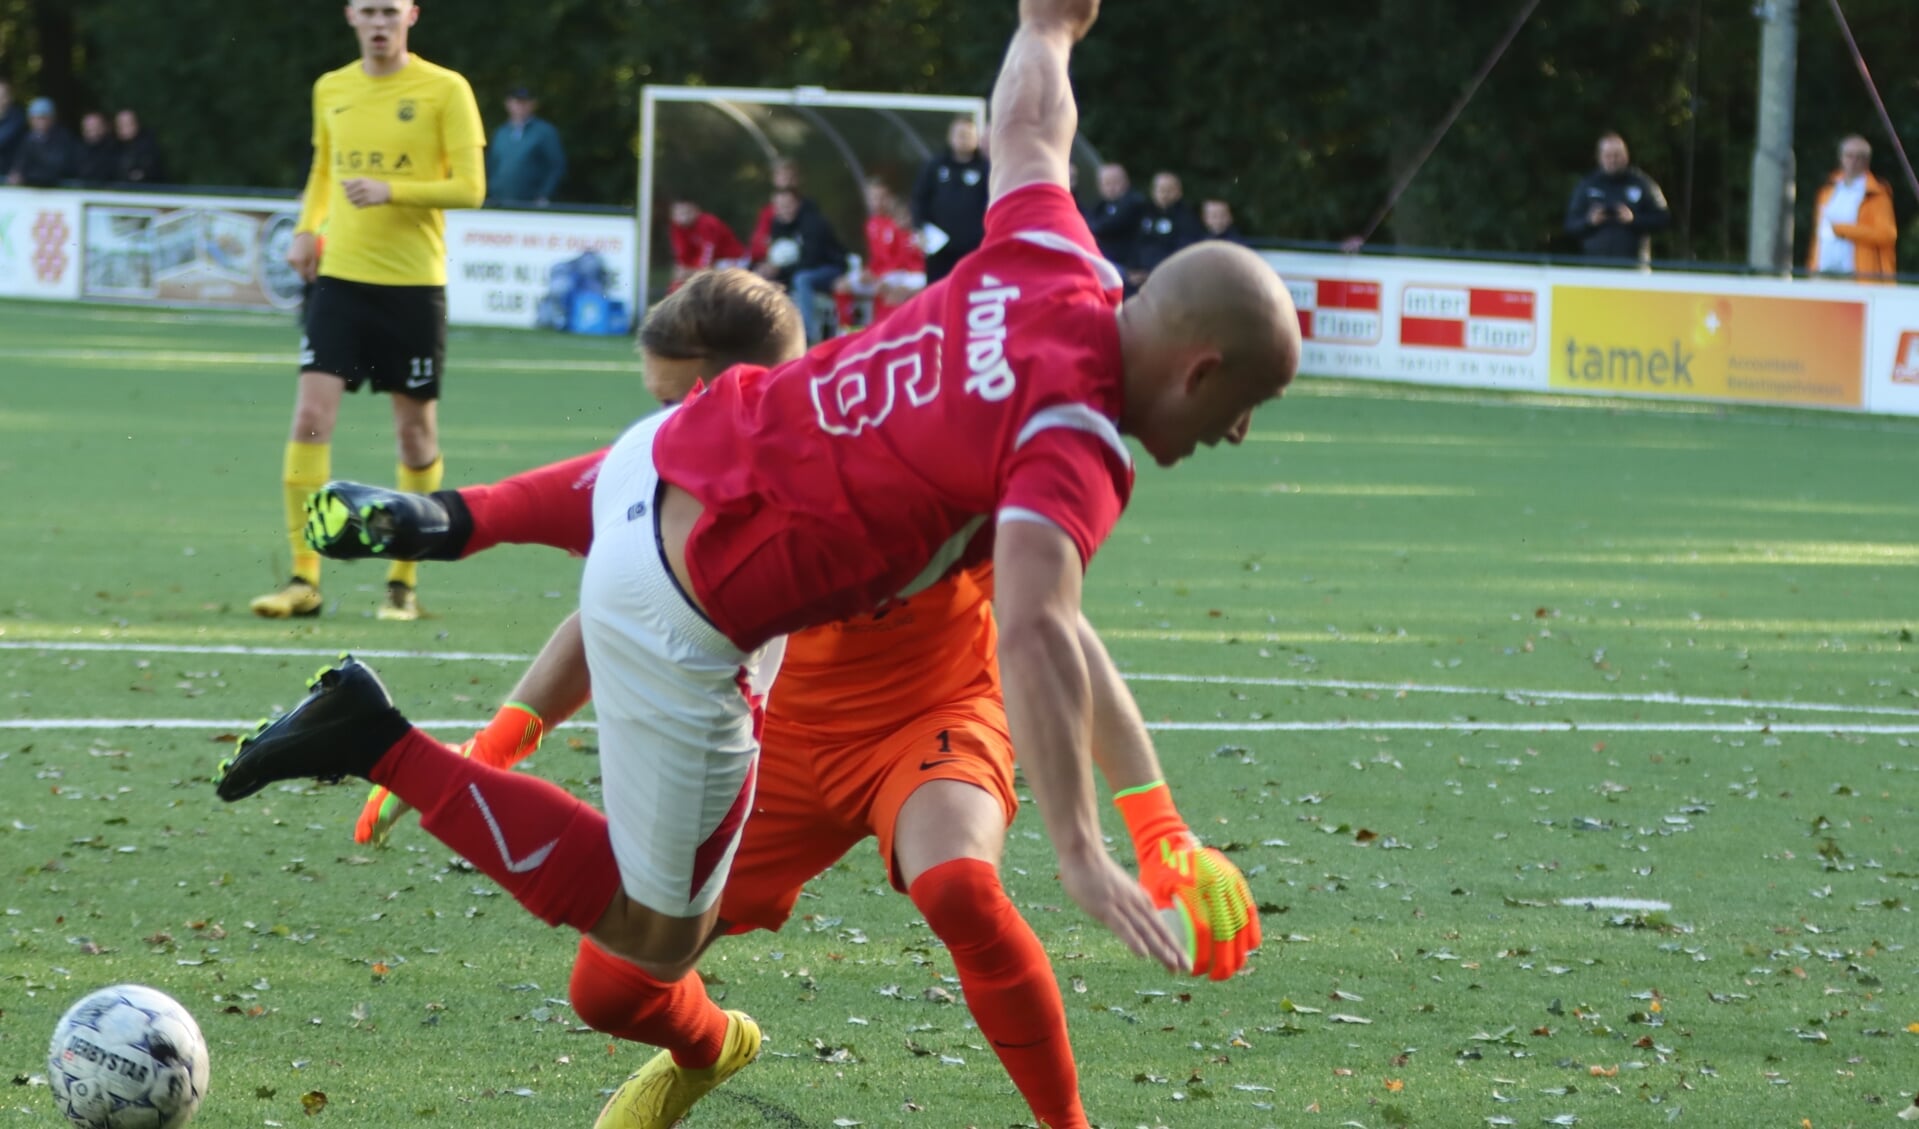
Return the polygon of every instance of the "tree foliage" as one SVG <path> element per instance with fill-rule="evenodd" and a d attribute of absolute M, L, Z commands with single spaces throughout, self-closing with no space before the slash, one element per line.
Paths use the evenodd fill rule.
<path fill-rule="evenodd" d="M 1182 0 L 1177 3 L 1111 2 L 1074 63 L 1084 132 L 1105 155 L 1130 165 L 1138 182 L 1160 167 L 1184 173 L 1190 195 L 1223 194 L 1257 235 L 1333 241 L 1362 229 L 1521 7 L 1523 0 L 1349 0 L 1333 5 L 1264 0 Z M 1743 259 L 1760 27 L 1751 0 L 1555 0 L 1542 4 L 1407 190 L 1375 241 L 1509 253 L 1565 250 L 1557 224 L 1570 186 L 1590 167 L 1596 135 L 1617 128 L 1669 195 L 1678 224 L 1656 247 L 1661 258 Z M 624 205 L 634 199 L 639 95 L 644 84 L 778 85 L 985 95 L 1016 17 L 1014 0 L 532 0 L 512 7 L 424 0 L 414 48 L 468 75 L 492 124 L 506 88 L 531 85 L 569 144 L 569 199 Z M 295 187 L 305 173 L 307 89 L 315 76 L 350 59 L 354 44 L 335 7 L 321 3 L 234 5 L 208 0 L 0 0 L 0 68 L 27 94 L 50 92 L 70 107 L 131 105 L 141 110 L 183 175 L 206 184 Z M 1799 239 L 1804 246 L 1810 202 L 1845 132 L 1865 133 L 1907 223 L 1918 210 L 1825 2 L 1802 0 L 1798 114 Z M 1911 0 L 1843 0 L 1901 134 L 1919 140 L 1919 74 L 1902 64 L 1912 49 Z M 1919 266 L 1919 229 L 1900 248 L 1908 270 Z"/>

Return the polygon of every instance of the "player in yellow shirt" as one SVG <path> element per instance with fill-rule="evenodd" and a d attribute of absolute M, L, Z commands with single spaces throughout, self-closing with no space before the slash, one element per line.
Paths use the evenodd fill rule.
<path fill-rule="evenodd" d="M 284 466 L 285 521 L 293 560 L 293 577 L 282 589 L 251 601 L 254 614 L 271 618 L 317 615 L 321 611 L 320 558 L 302 539 L 305 499 L 330 479 L 330 442 L 342 396 L 366 383 L 391 397 L 397 440 L 400 490 L 430 494 L 442 481 L 436 410 L 444 364 L 446 326 L 444 209 L 479 207 L 485 195 L 483 124 L 472 90 L 462 75 L 408 52 L 408 33 L 420 15 L 412 0 L 351 0 L 345 14 L 361 46 L 358 61 L 319 77 L 313 88 L 313 159 L 297 231 L 286 260 L 312 287 L 301 351 L 298 392 Z M 417 619 L 416 562 L 393 562 L 380 619 Z M 323 263 L 315 236 L 325 226 L 326 243 Z"/>

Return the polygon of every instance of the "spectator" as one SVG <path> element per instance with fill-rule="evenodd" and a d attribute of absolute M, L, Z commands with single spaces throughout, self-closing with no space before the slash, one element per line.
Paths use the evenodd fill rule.
<path fill-rule="evenodd" d="M 903 222 L 899 202 L 885 182 L 876 177 L 867 182 L 866 199 L 869 214 L 864 227 L 866 256 L 858 271 L 839 280 L 835 286 L 841 325 L 852 325 L 851 307 L 853 298 L 872 298 L 871 322 L 877 322 L 927 285 L 925 259 L 908 224 Z"/>
<path fill-rule="evenodd" d="M 122 108 L 115 116 L 114 127 L 119 146 L 118 181 L 132 184 L 164 184 L 167 179 L 158 145 L 150 133 L 145 131 L 136 112 L 129 108 Z"/>
<path fill-rule="evenodd" d="M 1896 270 L 1895 250 L 1897 231 L 1889 185 L 1870 171 L 1871 147 L 1867 139 L 1854 134 L 1842 140 L 1839 150 L 1840 165 L 1817 194 L 1813 215 L 1813 238 L 1807 266 L 1816 273 L 1848 275 L 1859 278 L 1893 275 Z"/>
<path fill-rule="evenodd" d="M 1124 272 L 1132 267 L 1136 240 L 1147 204 L 1143 195 L 1132 188 L 1127 170 L 1118 163 L 1107 163 L 1100 166 L 1098 177 L 1100 199 L 1088 213 L 1088 224 L 1102 254 Z"/>
<path fill-rule="evenodd" d="M 7 183 L 32 187 L 50 187 L 74 176 L 77 144 L 70 133 L 56 121 L 54 103 L 46 97 L 38 97 L 31 102 L 27 110 L 28 132 L 17 149 Z"/>
<path fill-rule="evenodd" d="M 509 119 L 495 133 L 486 152 L 486 174 L 489 203 L 530 203 L 545 207 L 553 197 L 566 171 L 566 160 L 558 131 L 551 123 L 535 116 L 538 101 L 526 87 L 518 87 L 509 92 L 504 103 Z"/>
<path fill-rule="evenodd" d="M 1160 171 L 1153 178 L 1151 199 L 1142 212 L 1137 231 L 1133 264 L 1128 276 L 1135 287 L 1141 285 L 1152 270 L 1176 252 L 1202 239 L 1205 233 L 1197 217 L 1183 199 L 1183 189 L 1179 176 L 1169 171 Z"/>
<path fill-rule="evenodd" d="M 1665 230 L 1672 222 L 1667 203 L 1656 181 L 1630 163 L 1628 148 L 1620 135 L 1611 131 L 1601 136 L 1597 149 L 1598 167 L 1578 183 L 1568 203 L 1564 223 L 1565 232 L 1581 240 L 1582 253 L 1592 257 L 1636 260 L 1642 265 L 1651 263 L 1651 233 Z"/>
<path fill-rule="evenodd" d="M 94 110 L 83 116 L 81 124 L 81 139 L 76 147 L 75 178 L 83 182 L 104 184 L 117 180 L 119 158 L 117 141 L 112 135 L 105 114 Z"/>
<path fill-rule="evenodd" d="M 911 196 L 912 218 L 926 252 L 926 272 L 929 282 L 941 280 L 963 256 L 978 247 L 984 238 L 984 218 L 988 200 L 990 166 L 987 157 L 981 150 L 977 120 L 968 114 L 954 117 L 947 134 L 948 153 L 927 163 L 922 169 Z"/>
<path fill-rule="evenodd" d="M 1244 245 L 1245 240 L 1236 225 L 1230 204 L 1223 199 L 1213 198 L 1201 202 L 1201 222 L 1205 232 L 1203 239 L 1216 239 Z"/>
<path fill-rule="evenodd" d="M 669 232 L 674 256 L 673 278 L 669 291 L 676 288 L 692 274 L 702 269 L 746 266 L 746 251 L 730 228 L 718 217 L 704 211 L 697 202 L 680 195 L 671 203 Z"/>
<path fill-rule="evenodd" d="M 750 262 L 759 263 L 767 259 L 771 237 L 770 232 L 775 216 L 774 203 L 770 197 L 756 218 L 754 230 L 749 238 L 747 254 Z M 797 163 L 789 158 L 778 158 L 770 166 L 771 184 L 774 194 L 785 188 L 799 192 L 801 180 Z M 814 209 L 815 205 L 801 194 L 801 210 Z"/>
<path fill-rule="evenodd" d="M 784 188 L 775 192 L 772 199 L 773 215 L 766 258 L 753 267 L 758 274 L 786 285 L 801 313 L 809 343 L 815 343 L 827 336 L 819 300 L 830 296 L 833 283 L 847 271 L 846 252 L 833 229 L 816 207 L 808 207 L 795 188 Z"/>
<path fill-rule="evenodd" d="M 13 89 L 10 82 L 0 78 L 0 179 L 11 170 L 15 154 L 27 131 L 26 116 L 19 105 L 13 98 Z"/>

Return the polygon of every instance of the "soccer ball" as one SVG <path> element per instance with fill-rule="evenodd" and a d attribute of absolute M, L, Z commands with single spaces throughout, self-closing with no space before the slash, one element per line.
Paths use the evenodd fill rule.
<path fill-rule="evenodd" d="M 56 1103 L 71 1122 L 86 1129 L 178 1129 L 191 1121 L 209 1085 L 208 1049 L 196 1021 L 184 1007 L 164 993 L 145 986 L 128 984 L 99 989 L 73 1005 L 57 1024 L 48 1053 L 48 1078 Z"/>

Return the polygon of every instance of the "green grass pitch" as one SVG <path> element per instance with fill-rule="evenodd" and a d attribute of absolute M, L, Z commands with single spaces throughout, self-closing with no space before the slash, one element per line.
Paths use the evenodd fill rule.
<path fill-rule="evenodd" d="M 1011 829 L 1005 881 L 1057 962 L 1089 1108 L 1099 1126 L 1888 1126 L 1919 1085 L 1919 860 L 1912 831 L 1919 780 L 1919 421 L 1305 381 L 1259 416 L 1250 442 L 1169 473 L 1143 467 L 1133 507 L 1088 577 L 1087 609 L 1136 685 L 1187 817 L 1250 875 L 1269 941 L 1246 976 L 1224 986 L 1170 978 L 1129 957 L 1063 900 L 1033 811 Z M 204 1126 L 583 1125 L 643 1052 L 579 1029 L 564 998 L 574 939 L 543 927 L 409 823 L 385 852 L 350 843 L 359 789 L 290 785 L 222 806 L 207 779 L 239 726 L 297 702 L 306 675 L 343 647 L 372 654 L 410 715 L 465 726 L 485 718 L 576 593 L 578 562 L 518 548 L 422 572 L 422 622 L 377 622 L 382 567 L 329 565 L 325 616 L 293 625 L 253 620 L 245 602 L 286 575 L 277 478 L 291 399 L 295 330 L 282 318 L 11 303 L 0 305 L 0 1059 L 0 1125 L 54 1125 L 42 1058 L 56 1016 L 87 989 L 122 980 L 161 986 L 196 1012 L 213 1050 Z M 944 953 L 865 847 L 814 883 L 787 932 L 726 940 L 706 965 L 714 994 L 762 1019 L 770 1052 L 696 1111 L 690 1126 L 1014 1126 L 1027 1114 L 964 1011 Z M 456 330 L 442 421 L 450 484 L 484 480 L 605 444 L 646 405 L 626 342 Z M 345 404 L 334 474 L 388 482 L 394 461 L 386 405 L 362 396 Z M 591 728 L 552 737 L 534 770 L 590 796 L 597 787 Z M 1666 910 L 1562 907 L 1602 896 L 1666 902 Z"/>

